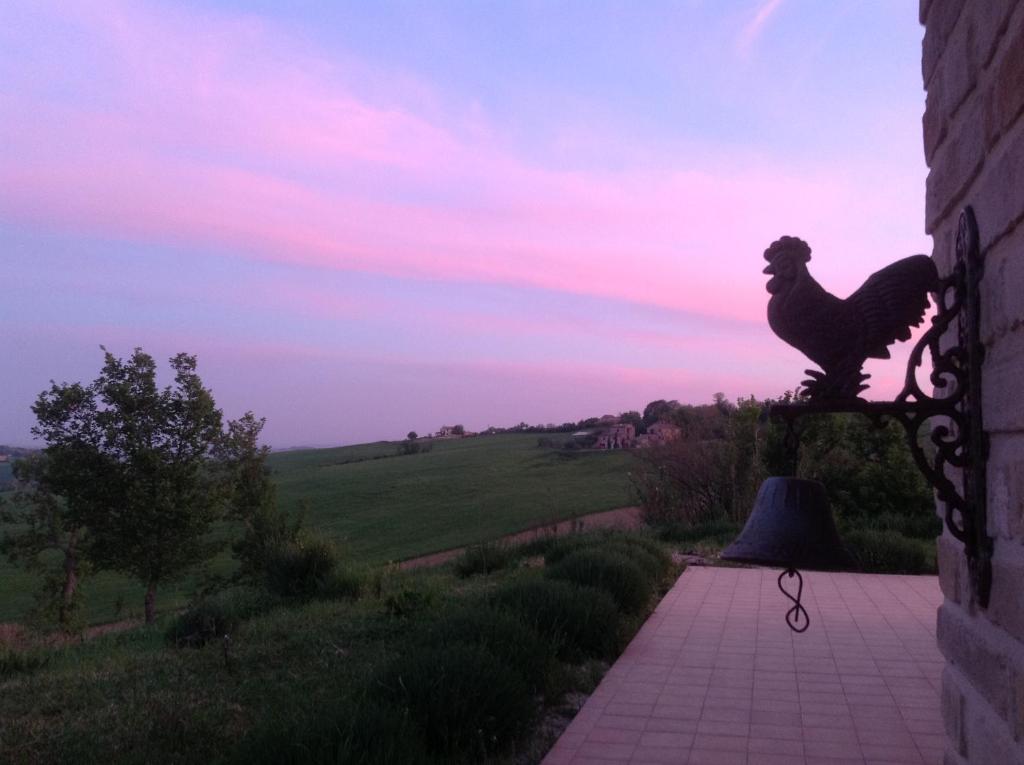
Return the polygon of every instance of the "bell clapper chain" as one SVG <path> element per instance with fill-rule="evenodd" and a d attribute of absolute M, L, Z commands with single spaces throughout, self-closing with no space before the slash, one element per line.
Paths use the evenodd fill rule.
<path fill-rule="evenodd" d="M 801 603 L 803 584 L 802 574 L 794 568 L 790 567 L 780 573 L 778 580 L 778 586 L 781 592 L 795 604 L 787 612 L 785 618 L 788 625 L 794 632 L 801 633 L 807 630 L 809 626 L 809 615 Z M 791 578 L 796 577 L 797 581 L 796 595 L 791 594 L 783 584 L 783 577 Z M 801 627 L 801 614 L 803 623 Z"/>

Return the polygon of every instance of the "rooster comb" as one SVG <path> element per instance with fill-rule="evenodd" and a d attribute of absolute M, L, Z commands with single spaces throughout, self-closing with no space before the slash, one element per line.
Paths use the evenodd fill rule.
<path fill-rule="evenodd" d="M 765 259 L 771 262 L 779 255 L 785 253 L 792 253 L 798 255 L 805 262 L 810 260 L 811 248 L 805 241 L 797 237 L 787 236 L 783 236 L 774 242 L 765 250 L 764 255 Z"/>

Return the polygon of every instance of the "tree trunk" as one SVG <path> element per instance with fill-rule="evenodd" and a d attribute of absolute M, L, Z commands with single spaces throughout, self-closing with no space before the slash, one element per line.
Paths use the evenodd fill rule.
<path fill-rule="evenodd" d="M 65 547 L 64 570 L 65 578 L 62 590 L 61 603 L 59 609 L 59 621 L 62 627 L 68 627 L 72 614 L 74 597 L 78 583 L 78 561 L 76 545 L 77 541 L 77 531 L 72 531 Z"/>
<path fill-rule="evenodd" d="M 156 600 L 156 582 L 150 582 L 147 587 L 144 604 L 145 620 L 145 624 L 153 624 L 156 619 L 155 598 Z"/>

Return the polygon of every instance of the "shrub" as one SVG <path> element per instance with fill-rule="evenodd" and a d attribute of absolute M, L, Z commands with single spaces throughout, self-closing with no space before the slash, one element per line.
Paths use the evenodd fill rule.
<path fill-rule="evenodd" d="M 334 570 L 327 576 L 316 596 L 327 599 L 338 600 L 356 600 L 361 596 L 365 583 L 365 576 L 360 572 L 350 568 L 342 567 Z"/>
<path fill-rule="evenodd" d="M 268 555 L 266 566 L 266 581 L 269 591 L 284 597 L 311 597 L 323 590 L 337 567 L 338 555 L 333 545 L 326 541 L 314 538 L 288 544 L 279 547 Z"/>
<path fill-rule="evenodd" d="M 638 544 L 632 544 L 624 539 L 602 545 L 596 549 L 621 555 L 637 566 L 652 583 L 660 581 L 666 575 L 671 563 L 671 557 L 666 553 L 656 554 Z"/>
<path fill-rule="evenodd" d="M 620 615 L 613 599 L 607 592 L 593 587 L 577 587 L 567 582 L 537 578 L 524 578 L 507 584 L 492 595 L 493 602 L 514 612 L 526 623 L 555 643 L 558 657 L 570 661 L 576 661 L 582 658 L 611 658 L 621 645 Z"/>
<path fill-rule="evenodd" d="M 404 587 L 397 591 L 389 594 L 384 599 L 385 610 L 390 616 L 406 617 L 418 614 L 432 607 L 437 599 L 437 593 L 432 590 L 419 589 Z"/>
<path fill-rule="evenodd" d="M 657 581 L 666 575 L 671 565 L 671 556 L 655 541 L 638 536 L 623 534 L 597 533 L 596 534 L 576 535 L 564 537 L 549 544 L 545 552 L 545 565 L 556 564 L 569 555 L 581 549 L 597 549 L 620 554 L 628 558 L 643 570 L 652 581 Z"/>
<path fill-rule="evenodd" d="M 465 605 L 445 612 L 423 629 L 416 640 L 423 645 L 446 646 L 463 643 L 481 647 L 519 673 L 533 691 L 542 691 L 554 661 L 556 645 L 549 639 L 545 640 L 535 629 L 527 625 L 511 612 L 482 603 Z"/>
<path fill-rule="evenodd" d="M 512 551 L 506 546 L 500 543 L 485 543 L 467 548 L 457 559 L 455 563 L 455 573 L 463 579 L 478 574 L 488 574 L 493 571 L 502 569 L 508 566 L 514 558 Z"/>
<path fill-rule="evenodd" d="M 639 613 L 647 604 L 652 592 L 652 582 L 638 565 L 621 553 L 597 548 L 583 548 L 567 556 L 557 563 L 546 568 L 545 574 L 550 578 L 568 581 L 581 586 L 596 586 L 608 592 L 622 611 L 629 614 Z"/>
<path fill-rule="evenodd" d="M 595 541 L 593 534 L 571 534 L 551 539 L 542 551 L 546 565 L 551 565 L 560 561 L 568 555 L 589 545 L 593 545 Z"/>
<path fill-rule="evenodd" d="M 304 720 L 282 724 L 275 719 L 257 727 L 258 733 L 249 737 L 236 751 L 233 761 L 241 765 L 334 765 L 341 762 L 347 765 L 392 765 L 396 763 L 414 763 L 421 765 L 436 762 L 426 751 L 424 742 L 408 717 L 392 706 L 362 698 L 358 703 L 349 703 L 328 711 L 311 721 Z"/>
<path fill-rule="evenodd" d="M 896 532 L 870 529 L 848 531 L 843 539 L 864 572 L 873 573 L 930 574 L 936 573 L 933 549 L 934 543 L 908 538 Z"/>
<path fill-rule="evenodd" d="M 529 689 L 521 676 L 481 647 L 454 643 L 444 647 L 421 647 L 413 649 L 397 659 L 381 673 L 379 684 L 387 698 L 407 713 L 418 726 L 429 750 L 445 756 L 464 755 L 478 762 L 491 754 L 505 749 L 525 733 L 536 716 L 536 707 Z"/>
<path fill-rule="evenodd" d="M 234 632 L 243 621 L 267 610 L 272 604 L 272 600 L 266 593 L 250 588 L 236 588 L 231 590 L 223 591 L 202 599 L 192 605 L 175 619 L 164 635 L 169 642 L 181 645 L 201 646 L 209 641 Z"/>
<path fill-rule="evenodd" d="M 568 555 L 545 569 L 545 575 L 551 579 L 562 580 L 583 587 L 597 587 L 608 593 L 625 613 L 638 613 L 647 605 L 653 584 L 638 565 L 622 554 L 599 549 L 584 548 Z"/>
<path fill-rule="evenodd" d="M 50 660 L 50 655 L 37 650 L 20 651 L 10 648 L 0 647 L 0 679 L 10 677 L 16 674 L 31 674 L 46 666 Z"/>
<path fill-rule="evenodd" d="M 883 513 L 877 516 L 866 518 L 862 517 L 843 519 L 848 527 L 856 529 L 871 529 L 885 531 L 895 531 L 907 537 L 932 541 L 942 532 L 942 521 L 932 512 L 921 512 L 917 513 Z"/>
<path fill-rule="evenodd" d="M 681 522 L 662 525 L 658 530 L 658 536 L 663 540 L 675 542 L 703 542 L 715 547 L 725 547 L 740 533 L 741 525 L 722 519 L 698 524 L 692 524 Z"/>

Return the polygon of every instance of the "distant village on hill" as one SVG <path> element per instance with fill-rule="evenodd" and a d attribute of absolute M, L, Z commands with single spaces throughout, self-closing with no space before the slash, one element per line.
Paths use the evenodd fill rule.
<path fill-rule="evenodd" d="M 638 449 L 670 443 L 683 437 L 684 431 L 697 429 L 702 432 L 726 410 L 736 406 L 717 393 L 712 404 L 702 405 L 684 405 L 674 400 L 657 400 L 648 404 L 643 412 L 629 411 L 614 415 L 608 414 L 575 422 L 530 425 L 524 422 L 507 428 L 489 427 L 479 432 L 468 431 L 461 425 L 443 425 L 437 431 L 422 436 L 429 439 L 450 439 L 509 433 L 567 434 L 569 438 L 561 443 L 563 448 L 604 450 L 623 449 Z"/>

